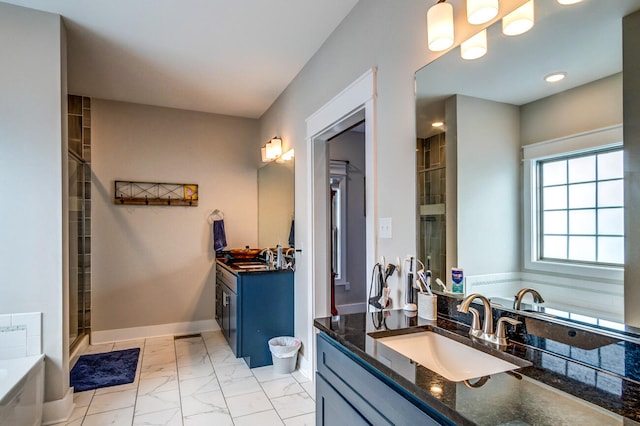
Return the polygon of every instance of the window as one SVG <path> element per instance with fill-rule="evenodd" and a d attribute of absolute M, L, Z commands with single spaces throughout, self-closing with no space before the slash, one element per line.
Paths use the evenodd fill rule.
<path fill-rule="evenodd" d="M 559 157 L 536 161 L 538 189 L 538 259 L 544 261 L 579 263 L 608 266 L 622 266 L 624 262 L 624 198 L 623 175 L 623 148 L 617 147 L 575 155 Z"/>

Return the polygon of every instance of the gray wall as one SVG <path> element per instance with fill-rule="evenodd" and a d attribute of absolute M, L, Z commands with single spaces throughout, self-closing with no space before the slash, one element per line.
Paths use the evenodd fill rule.
<path fill-rule="evenodd" d="M 458 265 L 451 265 L 465 269 L 465 275 L 477 275 L 515 271 L 519 270 L 521 256 L 520 233 L 520 177 L 519 108 L 512 105 L 459 95 L 456 98 L 457 143 L 457 205 Z"/>
<path fill-rule="evenodd" d="M 377 67 L 375 139 L 376 173 L 371 177 L 376 183 L 375 216 L 393 218 L 393 239 L 376 239 L 377 257 L 384 256 L 388 259 L 405 258 L 407 254 L 416 253 L 415 119 L 414 73 L 445 52 L 432 52 L 427 49 L 425 15 L 432 4 L 421 0 L 388 1 L 384 0 L 363 0 L 358 3 L 260 120 L 260 138 L 265 141 L 275 134 L 282 136 L 284 141 L 294 141 L 297 165 L 308 157 L 305 120 L 372 67 Z M 310 260 L 303 254 L 296 259 L 295 335 L 303 341 L 302 356 L 310 360 L 303 346 L 310 344 L 309 325 L 312 314 L 309 310 L 309 292 L 313 285 L 307 281 Z M 307 167 L 296 167 L 296 229 L 297 247 L 308 247 L 305 231 L 309 228 L 307 206 Z M 467 25 L 462 2 L 457 2 L 454 8 L 456 28 L 456 45 L 478 31 L 480 26 Z M 524 2 L 524 0 L 503 0 L 501 4 L 500 17 Z M 403 284 L 395 274 L 390 281 L 392 295 L 400 294 Z"/>
<path fill-rule="evenodd" d="M 60 400 L 68 389 L 68 367 L 66 297 L 68 284 L 66 217 L 63 201 L 66 194 L 66 130 L 62 118 L 66 116 L 66 41 L 61 18 L 55 15 L 0 3 L 0 94 L 0 182 L 5 192 L 5 200 L 0 211 L 0 260 L 1 280 L 0 313 L 43 312 L 43 347 L 46 358 L 45 401 Z"/>
<path fill-rule="evenodd" d="M 350 284 L 350 290 L 346 291 L 344 286 L 337 286 L 335 294 L 336 305 L 342 305 L 360 303 L 365 303 L 367 286 L 366 279 L 366 219 L 364 215 L 365 192 L 364 181 L 365 162 L 364 141 L 365 137 L 364 133 L 350 131 L 342 134 L 329 142 L 330 160 L 336 160 L 349 161 L 348 169 L 347 194 L 347 280 Z"/>
<path fill-rule="evenodd" d="M 532 102 L 521 107 L 521 144 L 525 145 L 559 138 L 620 124 L 623 120 L 622 85 L 622 73 L 618 73 L 567 91 Z"/>
<path fill-rule="evenodd" d="M 223 211 L 229 248 L 257 245 L 257 163 L 261 152 L 256 146 L 258 124 L 256 120 L 94 99 L 92 106 L 92 246 L 93 301 L 92 324 L 94 332 L 108 330 L 206 320 L 214 318 L 215 272 L 210 223 L 206 219 L 215 208 Z M 127 180 L 149 182 L 192 183 L 199 184 L 199 207 L 123 206 L 113 204 L 114 180 Z"/>
<path fill-rule="evenodd" d="M 640 328 L 640 306 L 638 302 L 640 298 L 640 251 L 637 246 L 640 241 L 640 78 L 640 43 L 640 12 L 636 12 L 623 20 L 624 83 L 624 114 L 625 198 L 626 202 L 625 217 L 625 323 L 635 326 Z"/>

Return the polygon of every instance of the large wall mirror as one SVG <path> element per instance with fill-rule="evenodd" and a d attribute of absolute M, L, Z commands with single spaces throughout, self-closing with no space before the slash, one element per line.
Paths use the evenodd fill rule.
<path fill-rule="evenodd" d="M 572 266 L 562 261 L 536 262 L 541 246 L 535 242 L 545 240 L 548 248 L 562 239 L 544 239 L 547 233 L 536 218 L 536 198 L 541 189 L 531 168 L 539 160 L 563 153 L 578 157 L 597 145 L 615 149 L 623 144 L 622 18 L 640 9 L 640 0 L 586 1 L 572 5 L 561 5 L 555 0 L 535 0 L 535 26 L 527 33 L 513 37 L 503 35 L 500 20 L 487 29 L 488 53 L 481 58 L 470 61 L 461 58 L 458 47 L 416 72 L 418 251 L 423 262 L 430 256 L 434 275 L 450 284 L 450 267 L 462 267 L 467 278 L 465 293 L 478 292 L 510 305 L 517 290 L 533 287 L 542 294 L 550 311 L 554 309 L 572 318 L 594 317 L 604 325 L 624 321 L 624 262 L 617 264 L 624 252 L 605 265 L 596 267 L 588 255 Z M 600 203 L 594 206 L 586 205 L 603 237 L 619 237 L 614 249 L 599 240 L 598 250 L 624 250 L 622 206 L 618 205 L 613 226 L 605 233 L 598 224 Z M 585 231 L 560 230 L 566 245 L 577 234 L 575 241 L 588 241 L 582 248 L 598 239 L 598 232 L 587 226 Z M 546 83 L 545 76 L 556 72 L 566 73 L 565 78 L 557 83 Z M 597 188 L 599 183 L 590 178 L 585 183 Z M 569 206 L 561 208 L 567 216 L 573 212 Z M 575 170 L 587 170 L 586 166 L 575 166 Z M 567 195 L 570 191 L 571 181 L 564 190 Z M 622 159 L 617 170 L 622 175 Z"/>
<path fill-rule="evenodd" d="M 288 247 L 293 247 L 293 240 L 294 201 L 294 160 L 268 163 L 258 170 L 258 246 L 264 248 L 277 246 Z"/>

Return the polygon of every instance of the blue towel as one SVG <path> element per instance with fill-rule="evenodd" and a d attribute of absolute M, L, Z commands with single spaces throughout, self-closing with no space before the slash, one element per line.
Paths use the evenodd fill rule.
<path fill-rule="evenodd" d="M 227 245 L 225 230 L 224 225 L 224 220 L 215 220 L 213 223 L 213 232 L 214 250 L 217 252 L 222 251 Z"/>
<path fill-rule="evenodd" d="M 294 247 L 295 240 L 294 233 L 294 220 L 292 220 L 291 223 L 290 231 L 288 241 L 290 247 Z"/>

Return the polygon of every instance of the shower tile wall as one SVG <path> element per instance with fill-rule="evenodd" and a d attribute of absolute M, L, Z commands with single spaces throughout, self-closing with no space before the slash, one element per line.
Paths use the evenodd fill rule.
<path fill-rule="evenodd" d="M 431 256 L 431 269 L 434 278 L 441 278 L 443 282 L 447 282 L 446 259 L 446 226 L 444 208 L 446 201 L 446 180 L 445 133 L 441 133 L 426 139 L 417 139 L 417 152 L 418 200 L 420 211 L 418 254 L 420 260 L 426 264 L 427 256 Z"/>
<path fill-rule="evenodd" d="M 78 161 L 77 179 L 74 185 L 77 189 L 74 197 L 70 198 L 70 225 L 77 228 L 77 251 L 74 247 L 75 261 L 71 263 L 70 272 L 78 278 L 77 293 L 77 331 L 70 330 L 71 339 L 84 333 L 89 333 L 91 324 L 91 166 L 91 98 L 68 94 L 68 137 L 69 150 L 85 161 L 84 165 Z"/>

